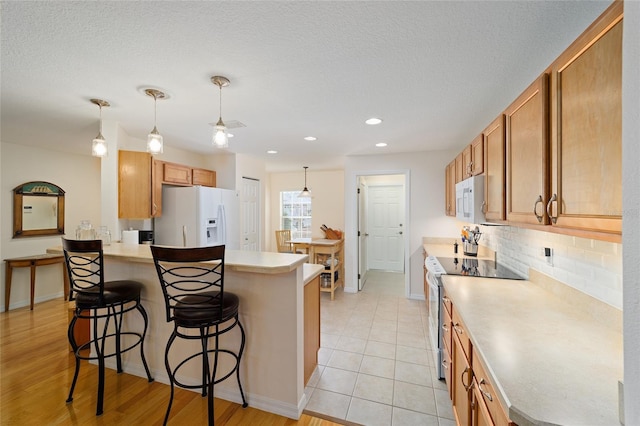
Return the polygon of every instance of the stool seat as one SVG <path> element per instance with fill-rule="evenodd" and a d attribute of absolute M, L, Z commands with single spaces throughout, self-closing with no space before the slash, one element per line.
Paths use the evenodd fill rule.
<path fill-rule="evenodd" d="M 239 299 L 234 293 L 225 292 L 223 299 L 217 291 L 215 292 L 204 292 L 182 297 L 175 305 L 174 317 L 177 324 L 182 327 L 197 327 L 201 325 L 211 325 L 228 321 L 238 314 L 239 303 Z M 220 303 L 222 298 L 222 309 L 221 310 Z"/>
<path fill-rule="evenodd" d="M 140 282 L 128 280 L 121 280 L 117 281 L 104 282 L 104 291 L 102 295 L 98 289 L 91 290 L 77 295 L 75 298 L 77 307 L 83 309 L 88 309 L 92 308 L 96 309 L 114 304 L 131 302 L 139 299 L 143 286 Z"/>

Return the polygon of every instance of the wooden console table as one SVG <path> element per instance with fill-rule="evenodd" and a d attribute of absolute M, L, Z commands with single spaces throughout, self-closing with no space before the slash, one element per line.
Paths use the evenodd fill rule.
<path fill-rule="evenodd" d="M 64 255 L 52 254 L 42 254 L 10 259 L 5 259 L 6 264 L 5 295 L 5 312 L 9 311 L 9 306 L 13 268 L 26 267 L 30 267 L 30 309 L 33 310 L 34 304 L 35 287 L 36 267 L 40 266 L 49 265 L 60 263 L 62 267 L 65 301 L 69 296 L 69 280 L 66 272 Z"/>

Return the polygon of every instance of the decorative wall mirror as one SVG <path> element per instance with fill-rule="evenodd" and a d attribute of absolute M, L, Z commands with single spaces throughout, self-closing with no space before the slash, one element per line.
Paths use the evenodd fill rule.
<path fill-rule="evenodd" d="M 17 186 L 13 191 L 13 234 L 14 238 L 31 236 L 64 235 L 64 197 L 65 191 L 51 183 L 40 181 L 33 181 Z"/>

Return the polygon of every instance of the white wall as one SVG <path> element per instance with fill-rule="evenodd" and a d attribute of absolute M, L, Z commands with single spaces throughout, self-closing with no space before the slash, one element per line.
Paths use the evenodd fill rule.
<path fill-rule="evenodd" d="M 59 236 L 52 236 L 13 238 L 12 208 L 13 204 L 13 189 L 22 183 L 41 180 L 56 184 L 65 191 L 65 231 L 67 236 L 74 237 L 76 228 L 81 220 L 88 219 L 96 226 L 101 224 L 100 160 L 87 155 L 78 155 L 14 144 L 0 143 L 1 161 L 0 198 L 1 224 L 1 259 L 19 257 L 45 253 L 47 248 L 61 244 Z M 35 298 L 36 302 L 62 296 L 63 292 L 62 270 L 60 265 L 37 267 Z M 10 309 L 28 305 L 30 296 L 29 291 L 29 268 L 14 269 L 10 302 Z M 4 307 L 4 278 L 6 271 L 5 262 L 2 262 L 2 291 L 0 291 L 0 306 Z M 90 140 L 88 146 L 90 150 Z"/>
<path fill-rule="evenodd" d="M 358 175 L 385 174 L 401 174 L 408 171 L 409 177 L 407 192 L 409 199 L 409 209 L 406 213 L 408 221 L 407 228 L 409 266 L 408 271 L 410 279 L 409 297 L 419 299 L 424 297 L 422 271 L 423 258 L 422 249 L 422 236 L 441 237 L 456 236 L 459 231 L 458 222 L 445 216 L 444 209 L 445 167 L 457 153 L 457 149 L 448 151 L 423 152 L 377 156 L 355 156 L 347 157 L 345 164 L 345 242 L 345 291 L 357 292 L 357 259 L 356 255 L 357 241 L 357 203 L 356 192 Z"/>
<path fill-rule="evenodd" d="M 623 300 L 624 368 L 625 419 L 626 425 L 640 425 L 640 261 L 640 174 L 638 163 L 640 155 L 640 2 L 628 1 L 624 4 L 623 45 L 623 179 L 623 192 L 624 196 L 623 207 L 623 243 L 624 247 L 623 262 Z"/>
<path fill-rule="evenodd" d="M 345 219 L 344 192 L 345 186 L 343 170 L 325 170 L 321 171 L 307 170 L 307 186 L 312 195 L 312 238 L 325 238 L 325 234 L 319 227 L 324 224 L 333 229 L 344 230 Z M 269 212 L 268 230 L 264 234 L 268 242 L 266 246 L 268 251 L 277 251 L 275 240 L 275 230 L 280 229 L 279 219 L 280 215 L 280 191 L 302 191 L 304 184 L 304 170 L 299 172 L 273 173 L 269 174 L 269 192 L 268 196 Z"/>

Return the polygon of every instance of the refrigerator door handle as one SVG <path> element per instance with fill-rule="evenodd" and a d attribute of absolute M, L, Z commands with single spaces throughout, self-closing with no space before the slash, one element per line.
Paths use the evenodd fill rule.
<path fill-rule="evenodd" d="M 218 207 L 218 222 L 217 226 L 218 230 L 218 243 L 221 244 L 226 245 L 226 214 L 224 204 L 220 204 Z"/>
<path fill-rule="evenodd" d="M 183 241 L 183 247 L 186 247 L 187 245 L 187 226 L 185 225 L 183 225 L 182 233 Z"/>

